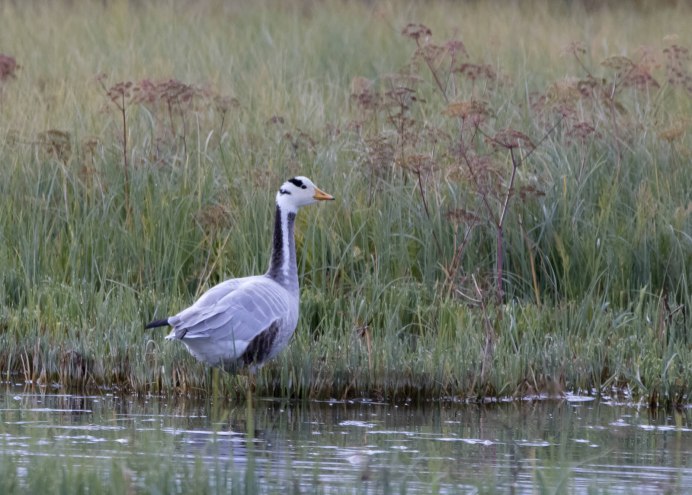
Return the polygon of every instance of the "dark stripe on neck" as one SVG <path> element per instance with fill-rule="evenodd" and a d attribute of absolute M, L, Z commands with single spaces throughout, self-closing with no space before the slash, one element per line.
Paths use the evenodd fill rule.
<path fill-rule="evenodd" d="M 269 269 L 267 274 L 275 280 L 280 281 L 284 276 L 282 269 L 285 262 L 289 265 L 292 254 L 290 250 L 293 244 L 290 237 L 293 235 L 293 227 L 295 219 L 295 213 L 288 213 L 286 225 L 287 229 L 286 236 L 289 236 L 288 241 L 289 252 L 284 254 L 284 233 L 282 229 L 282 219 L 283 213 L 278 204 L 276 208 L 272 250 Z"/>

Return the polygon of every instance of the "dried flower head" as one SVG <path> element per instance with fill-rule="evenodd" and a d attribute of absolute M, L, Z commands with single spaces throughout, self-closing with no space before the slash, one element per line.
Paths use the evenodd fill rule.
<path fill-rule="evenodd" d="M 467 120 L 473 124 L 477 125 L 483 122 L 488 118 L 492 116 L 492 112 L 488 103 L 484 101 L 475 99 L 474 99 L 451 103 L 447 107 L 442 113 L 447 116 L 459 118 L 463 120 Z"/>
<path fill-rule="evenodd" d="M 674 142 L 683 138 L 690 126 L 690 121 L 688 120 L 681 119 L 659 132 L 658 136 L 662 139 L 670 143 Z"/>
<path fill-rule="evenodd" d="M 409 87 L 399 86 L 390 89 L 384 93 L 387 99 L 387 103 L 392 104 L 404 110 L 408 110 L 414 102 L 419 101 L 415 89 Z"/>
<path fill-rule="evenodd" d="M 8 55 L 0 54 L 0 83 L 4 82 L 8 80 L 16 77 L 16 71 L 21 67 L 16 63 L 16 59 L 13 57 Z"/>
<path fill-rule="evenodd" d="M 659 59 L 660 54 L 658 49 L 652 46 L 647 45 L 643 45 L 636 48 L 637 61 L 638 59 L 637 65 L 645 68 L 650 71 L 661 68 L 661 63 Z"/>
<path fill-rule="evenodd" d="M 550 102 L 555 103 L 568 104 L 572 104 L 579 100 L 584 94 L 584 88 L 591 88 L 591 79 L 584 79 L 566 78 L 554 82 L 547 89 L 546 94 Z"/>
<path fill-rule="evenodd" d="M 463 42 L 459 40 L 450 40 L 445 43 L 444 48 L 448 54 L 454 58 L 458 56 L 462 56 L 468 59 L 468 53 Z"/>
<path fill-rule="evenodd" d="M 582 143 L 590 139 L 596 138 L 600 138 L 601 134 L 590 124 L 584 121 L 580 121 L 571 125 L 566 132 L 565 135 L 568 140 L 574 141 Z"/>
<path fill-rule="evenodd" d="M 612 56 L 607 58 L 601 62 L 601 65 L 614 71 L 623 73 L 631 70 L 635 65 L 633 61 L 627 57 L 618 55 L 619 56 Z"/>
<path fill-rule="evenodd" d="M 485 138 L 494 148 L 511 149 L 515 149 L 519 148 L 528 150 L 532 150 L 535 146 L 529 137 L 519 131 L 509 128 L 496 132 L 494 136 Z"/>
<path fill-rule="evenodd" d="M 426 26 L 422 24 L 416 23 L 409 23 L 403 28 L 402 33 L 405 36 L 418 41 L 422 39 L 426 39 L 426 40 L 432 36 L 432 31 Z"/>
<path fill-rule="evenodd" d="M 118 105 L 121 105 L 124 100 L 129 100 L 131 96 L 131 91 L 133 84 L 130 80 L 125 82 L 120 82 L 110 87 L 107 91 L 107 95 L 112 101 Z"/>
<path fill-rule="evenodd" d="M 213 101 L 215 110 L 220 113 L 226 113 L 233 109 L 237 109 L 240 107 L 240 103 L 238 99 L 234 97 L 226 96 L 218 94 L 213 95 Z"/>
<path fill-rule="evenodd" d="M 580 41 L 572 41 L 562 49 L 562 55 L 570 55 L 578 58 L 586 54 L 587 50 L 585 44 Z"/>
<path fill-rule="evenodd" d="M 52 156 L 65 164 L 71 156 L 72 152 L 71 138 L 70 133 L 55 129 L 51 129 L 38 134 L 38 140 L 41 146 Z"/>
<path fill-rule="evenodd" d="M 692 77 L 689 72 L 688 67 L 691 59 L 690 54 L 688 49 L 677 44 L 673 43 L 668 47 L 663 50 L 666 60 L 666 73 L 669 85 L 683 87 L 692 93 Z"/>
<path fill-rule="evenodd" d="M 636 63 L 627 57 L 623 56 L 613 56 L 607 58 L 601 62 L 601 65 L 614 71 L 616 80 L 620 83 L 622 87 L 629 87 L 637 89 L 659 88 L 660 86 L 650 73 L 649 67 L 646 63 L 640 64 Z"/>
<path fill-rule="evenodd" d="M 200 100 L 213 99 L 215 106 L 221 105 L 221 109 L 226 108 L 226 110 L 232 107 L 238 101 L 231 98 L 225 98 L 206 88 L 187 84 L 175 79 L 156 82 L 148 79 L 144 79 L 135 84 L 129 83 L 132 87 L 132 102 L 152 107 L 161 105 L 170 110 L 174 108 L 178 111 L 185 109 L 193 109 L 195 101 Z"/>
<path fill-rule="evenodd" d="M 469 224 L 473 225 L 481 223 L 481 217 L 463 208 L 458 208 L 454 209 L 451 209 L 445 212 L 445 218 L 451 223 L 455 225 L 465 224 Z"/>
<path fill-rule="evenodd" d="M 275 125 L 279 126 L 284 124 L 285 123 L 285 119 L 283 116 L 279 115 L 272 115 L 266 122 L 267 125 Z"/>
<path fill-rule="evenodd" d="M 394 144 L 388 136 L 382 135 L 378 135 L 373 137 L 365 139 L 365 146 L 363 160 L 369 169 L 377 175 L 381 175 L 390 169 L 394 162 L 395 150 Z"/>
<path fill-rule="evenodd" d="M 496 82 L 498 79 L 498 75 L 491 65 L 485 64 L 465 63 L 454 69 L 454 71 L 472 82 L 475 82 L 479 80 L 484 80 L 492 82 Z"/>
<path fill-rule="evenodd" d="M 414 55 L 414 60 L 419 59 L 434 67 L 439 65 L 447 54 L 448 53 L 443 46 L 431 43 L 427 43 L 417 49 Z"/>
<path fill-rule="evenodd" d="M 396 159 L 396 164 L 404 170 L 422 175 L 432 173 L 435 168 L 435 164 L 433 158 L 429 155 L 418 153 L 403 156 Z"/>
<path fill-rule="evenodd" d="M 521 199 L 524 200 L 537 197 L 545 196 L 545 192 L 532 185 L 528 185 L 526 186 L 521 186 L 518 192 Z"/>
<path fill-rule="evenodd" d="M 374 109 L 378 107 L 379 103 L 379 95 L 374 90 L 374 82 L 371 80 L 364 77 L 356 76 L 351 81 L 351 92 L 350 96 L 352 100 L 356 101 L 359 106 L 364 109 Z"/>
<path fill-rule="evenodd" d="M 223 228 L 230 226 L 231 216 L 229 209 L 222 204 L 212 204 L 205 206 L 197 212 L 196 219 L 199 224 L 205 232 L 217 231 Z"/>

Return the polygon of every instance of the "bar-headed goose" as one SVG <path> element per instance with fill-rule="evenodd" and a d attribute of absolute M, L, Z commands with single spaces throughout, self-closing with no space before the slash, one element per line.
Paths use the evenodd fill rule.
<path fill-rule="evenodd" d="M 276 208 L 272 250 L 268 271 L 262 275 L 227 280 L 209 289 L 190 307 L 173 316 L 149 323 L 145 328 L 170 325 L 173 329 L 165 339 L 182 341 L 195 358 L 211 366 L 219 366 L 231 372 L 246 365 L 253 371 L 278 354 L 288 343 L 297 325 L 299 313 L 299 289 L 294 236 L 294 222 L 299 208 L 322 200 L 334 200 L 332 196 L 322 191 L 308 178 L 299 176 L 290 179 L 282 185 L 276 196 Z"/>

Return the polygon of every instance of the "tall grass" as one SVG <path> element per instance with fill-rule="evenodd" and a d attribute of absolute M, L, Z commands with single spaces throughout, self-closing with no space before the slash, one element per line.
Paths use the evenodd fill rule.
<path fill-rule="evenodd" d="M 274 190 L 286 177 L 301 173 L 338 197 L 339 202 L 298 216 L 297 248 L 303 288 L 300 325 L 290 348 L 256 377 L 258 393 L 294 396 L 477 397 L 577 390 L 591 392 L 618 387 L 655 403 L 687 401 L 692 375 L 690 264 L 692 260 L 690 133 L 691 97 L 689 7 L 587 10 L 550 3 L 505 7 L 501 16 L 489 5 L 322 3 L 261 3 L 251 6 L 210 1 L 189 5 L 176 2 L 84 4 L 78 9 L 63 2 L 1 5 L 0 48 L 20 66 L 8 68 L 0 84 L 1 177 L 0 186 L 0 369 L 4 379 L 77 386 L 118 386 L 134 392 L 207 393 L 213 376 L 176 345 L 141 329 L 145 321 L 177 312 L 208 287 L 224 278 L 262 272 L 268 263 Z M 220 376 L 223 389 L 242 397 L 244 377 Z"/>

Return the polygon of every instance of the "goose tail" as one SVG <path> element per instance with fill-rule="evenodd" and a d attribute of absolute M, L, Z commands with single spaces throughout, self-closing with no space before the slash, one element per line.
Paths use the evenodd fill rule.
<path fill-rule="evenodd" d="M 149 329 L 164 326 L 169 326 L 168 318 L 164 318 L 166 319 L 155 320 L 145 325 L 144 329 Z"/>

